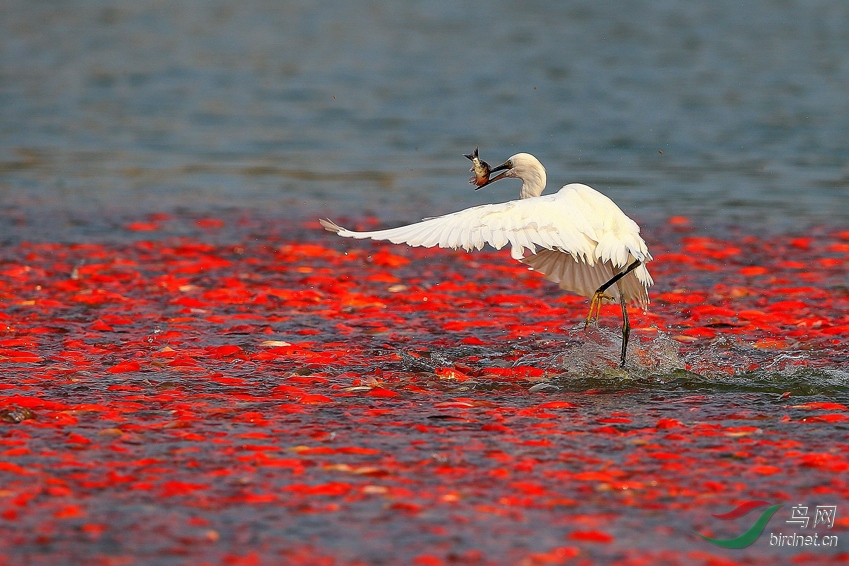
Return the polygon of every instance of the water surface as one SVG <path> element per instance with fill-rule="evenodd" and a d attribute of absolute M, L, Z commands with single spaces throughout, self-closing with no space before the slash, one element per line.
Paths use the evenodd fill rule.
<path fill-rule="evenodd" d="M 547 165 L 552 186 L 584 181 L 613 197 L 625 210 L 646 223 L 679 214 L 693 217 L 699 226 L 745 224 L 756 229 L 803 230 L 811 224 L 844 222 L 849 205 L 849 62 L 849 6 L 836 2 L 802 0 L 697 3 L 660 1 L 478 3 L 448 2 L 323 4 L 312 2 L 111 2 L 37 3 L 12 0 L 0 6 L 0 190 L 6 239 L 50 234 L 111 233 L 109 218 L 153 212 L 251 210 L 286 220 L 314 214 L 360 216 L 374 212 L 387 222 L 407 221 L 473 204 L 512 198 L 518 188 L 507 183 L 476 193 L 466 184 L 468 163 L 461 155 L 480 145 L 483 158 L 496 163 L 519 151 L 531 151 Z"/>

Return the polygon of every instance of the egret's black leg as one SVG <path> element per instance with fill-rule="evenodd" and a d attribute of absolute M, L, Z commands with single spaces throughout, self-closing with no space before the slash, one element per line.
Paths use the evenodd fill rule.
<path fill-rule="evenodd" d="M 630 333 L 630 327 L 626 304 L 625 298 L 620 288 L 620 303 L 622 311 L 623 322 L 622 329 L 622 341 L 621 360 L 620 367 L 625 367 L 627 347 Z"/>
<path fill-rule="evenodd" d="M 611 298 L 603 293 L 611 286 L 616 283 L 629 273 L 642 264 L 641 260 L 636 260 L 624 270 L 613 277 L 596 290 L 591 300 L 590 311 L 585 323 L 585 328 L 594 319 L 593 312 L 600 312 L 601 305 L 604 298 Z M 627 311 L 625 298 L 620 287 L 620 301 L 623 319 L 622 334 L 623 335 L 620 367 L 624 367 L 626 358 L 627 346 L 630 333 L 630 326 Z"/>
<path fill-rule="evenodd" d="M 617 282 L 630 272 L 637 268 L 642 263 L 640 260 L 636 260 L 624 270 L 614 276 L 600 287 L 596 290 L 591 300 L 589 313 L 585 322 L 585 328 L 591 322 L 596 319 L 600 310 L 602 304 L 602 300 L 606 298 L 612 300 L 612 298 L 603 293 L 612 285 Z M 592 316 L 594 312 L 596 312 L 596 317 Z"/>
<path fill-rule="evenodd" d="M 617 282 L 630 272 L 640 266 L 642 262 L 640 260 L 636 260 L 631 264 L 623 271 L 617 274 L 604 284 L 596 291 L 596 295 L 602 294 L 612 285 Z"/>

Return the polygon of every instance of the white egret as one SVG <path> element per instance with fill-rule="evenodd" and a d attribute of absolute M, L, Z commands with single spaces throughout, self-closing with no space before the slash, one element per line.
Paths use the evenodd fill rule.
<path fill-rule="evenodd" d="M 539 272 L 562 288 L 591 299 L 586 325 L 597 320 L 602 302 L 619 300 L 622 312 L 622 335 L 621 366 L 625 364 L 630 327 L 626 306 L 633 301 L 645 309 L 649 302 L 648 287 L 654 283 L 644 264 L 652 259 L 637 224 L 622 212 L 612 200 L 588 186 L 581 184 L 568 184 L 555 194 L 541 196 L 546 184 L 546 172 L 539 160 L 528 153 L 519 153 L 487 172 L 486 177 L 469 180 L 478 189 L 504 178 L 519 178 L 522 182 L 519 200 L 477 206 L 417 223 L 386 230 L 358 232 L 345 229 L 328 220 L 320 219 L 322 227 L 343 237 L 380 240 L 417 246 L 481 250 L 486 243 L 498 250 L 510 243 L 512 257 Z M 495 178 L 489 175 L 503 170 Z M 476 153 L 466 157 L 474 160 Z"/>

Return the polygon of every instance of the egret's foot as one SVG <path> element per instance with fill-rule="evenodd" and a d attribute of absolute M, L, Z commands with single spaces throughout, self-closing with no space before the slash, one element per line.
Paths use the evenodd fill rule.
<path fill-rule="evenodd" d="M 590 323 L 596 322 L 600 314 L 600 309 L 604 300 L 609 300 L 613 302 L 614 298 L 601 292 L 596 291 L 591 300 L 589 312 L 585 322 L 584 328 L 586 329 Z"/>

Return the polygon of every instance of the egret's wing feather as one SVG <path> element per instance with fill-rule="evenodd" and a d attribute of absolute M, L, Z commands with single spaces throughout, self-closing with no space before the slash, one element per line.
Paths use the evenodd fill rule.
<path fill-rule="evenodd" d="M 586 297 L 591 298 L 595 291 L 621 271 L 609 262 L 598 262 L 593 266 L 575 259 L 571 255 L 552 250 L 541 250 L 536 254 L 523 258 L 522 262 L 544 275 L 546 279 L 555 282 L 562 288 Z M 606 294 L 618 301 L 621 291 L 627 302 L 636 302 L 645 309 L 649 301 L 647 287 L 653 283 L 644 265 L 639 267 L 621 279 L 617 284 L 608 288 Z M 645 281 L 640 277 L 643 273 L 646 277 Z"/>
<path fill-rule="evenodd" d="M 588 186 L 580 184 L 565 185 L 558 194 L 563 194 L 574 213 L 582 218 L 590 227 L 583 228 L 596 242 L 594 253 L 596 259 L 611 262 L 617 267 L 625 267 L 632 261 L 630 258 L 638 259 L 644 263 L 651 260 L 646 244 L 640 236 L 639 226 L 631 219 L 609 198 Z"/>
<path fill-rule="evenodd" d="M 577 260 L 569 254 L 552 250 L 541 250 L 536 254 L 523 258 L 522 262 L 544 275 L 546 279 L 559 284 L 562 288 L 586 297 L 592 297 L 596 290 L 615 275 L 610 263 L 597 262 L 593 265 Z M 612 296 L 618 299 L 618 292 L 611 288 Z"/>
<path fill-rule="evenodd" d="M 645 265 L 641 265 L 633 271 L 627 275 L 618 283 L 626 297 L 626 300 L 636 302 L 643 308 L 647 308 L 649 302 L 648 287 L 652 285 L 653 281 Z"/>
<path fill-rule="evenodd" d="M 479 206 L 405 226 L 385 230 L 360 232 L 345 229 L 323 219 L 322 225 L 341 236 L 359 239 L 385 240 L 394 243 L 406 243 L 412 246 L 473 249 L 480 249 L 487 243 L 498 250 L 510 243 L 514 259 L 522 259 L 525 249 L 535 252 L 537 247 L 562 249 L 577 256 L 593 257 L 594 242 L 583 233 L 580 218 L 559 206 L 557 194 L 541 197 Z"/>

